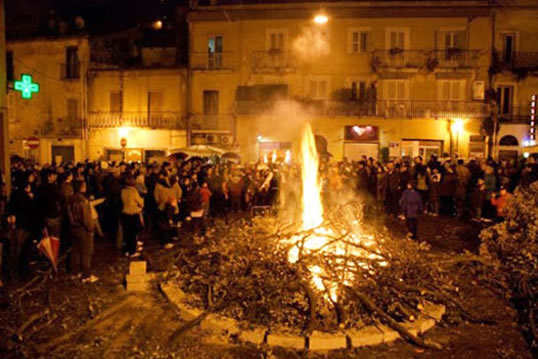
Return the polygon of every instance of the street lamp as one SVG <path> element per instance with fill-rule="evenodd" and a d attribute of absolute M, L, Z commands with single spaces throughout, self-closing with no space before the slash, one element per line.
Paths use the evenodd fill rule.
<path fill-rule="evenodd" d="M 328 22 L 328 16 L 323 13 L 320 13 L 314 16 L 313 21 L 317 24 L 322 25 Z"/>
<path fill-rule="evenodd" d="M 450 127 L 452 136 L 456 135 L 456 153 L 459 153 L 459 140 L 460 132 L 461 134 L 464 130 L 464 123 L 463 119 L 460 118 L 456 118 L 452 120 Z"/>

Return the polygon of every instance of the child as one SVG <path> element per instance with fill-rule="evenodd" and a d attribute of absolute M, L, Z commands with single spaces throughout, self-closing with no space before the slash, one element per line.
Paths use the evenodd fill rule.
<path fill-rule="evenodd" d="M 491 204 L 495 207 L 496 207 L 496 220 L 500 222 L 504 220 L 505 214 L 505 209 L 509 200 L 511 199 L 512 195 L 508 193 L 506 188 L 504 187 L 506 186 L 501 186 L 500 191 L 498 195 L 492 194 L 491 200 Z"/>
<path fill-rule="evenodd" d="M 473 209 L 473 221 L 478 221 L 482 220 L 482 210 L 484 203 L 486 199 L 486 188 L 484 179 L 479 178 L 477 185 L 473 192 L 471 200 L 471 205 Z"/>
<path fill-rule="evenodd" d="M 412 239 L 417 239 L 418 223 L 418 215 L 423 212 L 423 205 L 422 200 L 419 193 L 415 190 L 416 186 L 416 182 L 412 181 L 408 183 L 406 192 L 405 190 L 400 200 L 400 205 L 403 210 L 406 221 L 406 224 L 409 232 L 408 236 Z"/>
<path fill-rule="evenodd" d="M 207 182 L 204 182 L 200 190 L 200 193 L 202 197 L 202 205 L 204 212 L 204 218 L 206 218 L 209 216 L 210 206 L 210 198 L 211 200 L 212 193 L 209 188 Z"/>

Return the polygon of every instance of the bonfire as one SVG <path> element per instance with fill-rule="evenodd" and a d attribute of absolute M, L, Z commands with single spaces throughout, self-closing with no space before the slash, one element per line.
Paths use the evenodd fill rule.
<path fill-rule="evenodd" d="M 431 253 L 429 245 L 401 238 L 396 238 L 385 227 L 363 221 L 363 200 L 357 195 L 343 197 L 340 202 L 328 209 L 323 206 L 319 173 L 319 160 L 311 127 L 307 123 L 303 129 L 301 145 L 301 208 L 295 221 L 276 215 L 269 215 L 227 224 L 218 221 L 213 231 L 207 234 L 204 242 L 192 252 L 178 256 L 178 266 L 181 272 L 180 285 L 188 293 L 195 293 L 191 304 L 257 325 L 269 327 L 285 327 L 308 334 L 316 330 L 332 332 L 382 323 L 399 332 L 401 336 L 415 344 L 426 347 L 438 347 L 407 331 L 402 324 L 417 319 L 428 302 L 442 304 L 465 320 L 487 322 L 490 318 L 481 318 L 465 308 L 455 266 L 467 266 L 477 274 L 490 264 L 482 258 L 469 253 L 457 257 Z"/>

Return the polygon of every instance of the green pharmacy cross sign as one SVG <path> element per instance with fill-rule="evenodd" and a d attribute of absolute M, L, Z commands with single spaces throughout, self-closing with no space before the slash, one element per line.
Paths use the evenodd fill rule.
<path fill-rule="evenodd" d="M 32 76 L 27 74 L 23 74 L 21 75 L 21 79 L 20 81 L 16 81 L 14 82 L 14 86 L 15 90 L 20 91 L 23 99 L 31 99 L 33 94 L 34 93 L 38 93 L 40 88 L 39 89 L 39 84 L 33 82 L 32 80 Z"/>

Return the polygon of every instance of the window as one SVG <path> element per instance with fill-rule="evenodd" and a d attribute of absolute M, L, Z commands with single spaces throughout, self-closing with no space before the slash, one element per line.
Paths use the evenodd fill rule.
<path fill-rule="evenodd" d="M 219 92 L 214 90 L 205 90 L 203 93 L 203 97 L 204 115 L 214 115 L 218 114 L 219 110 Z"/>
<path fill-rule="evenodd" d="M 70 124 L 75 124 L 78 122 L 79 112 L 79 103 L 78 99 L 67 99 L 67 122 Z"/>
<path fill-rule="evenodd" d="M 407 91 L 407 80 L 387 80 L 386 82 L 385 95 L 387 100 L 405 100 L 408 98 Z"/>
<path fill-rule="evenodd" d="M 79 79 L 79 69 L 78 48 L 75 46 L 66 46 L 65 66 L 64 73 L 64 78 L 69 79 Z"/>
<path fill-rule="evenodd" d="M 367 89 L 367 85 L 366 81 L 352 81 L 351 84 L 351 100 L 353 101 L 357 101 L 362 102 L 366 101 L 367 95 L 366 93 Z"/>
<path fill-rule="evenodd" d="M 464 101 L 465 80 L 439 80 L 439 94 L 438 99 L 441 101 Z"/>
<path fill-rule="evenodd" d="M 309 82 L 309 95 L 310 99 L 317 100 L 327 99 L 328 97 L 328 80 L 324 79 L 311 79 Z"/>
<path fill-rule="evenodd" d="M 513 61 L 514 57 L 515 50 L 516 36 L 514 33 L 505 33 L 501 35 L 502 37 L 502 61 L 506 63 L 510 63 Z"/>
<path fill-rule="evenodd" d="M 365 53 L 368 51 L 368 47 L 369 29 L 350 29 L 348 35 L 348 53 L 356 54 L 357 53 Z"/>
<path fill-rule="evenodd" d="M 118 113 L 122 112 L 122 103 L 121 94 L 118 90 L 114 92 L 110 92 L 109 97 L 109 111 L 112 113 Z"/>
<path fill-rule="evenodd" d="M 7 81 L 14 81 L 14 69 L 13 56 L 13 52 L 11 51 L 6 51 L 6 73 Z"/>
<path fill-rule="evenodd" d="M 389 35 L 390 43 L 389 49 L 393 50 L 396 49 L 400 49 L 400 50 L 405 48 L 405 35 L 403 31 L 391 31 Z"/>
<path fill-rule="evenodd" d="M 150 91 L 148 93 L 148 113 L 154 113 L 162 111 L 162 92 Z"/>
<path fill-rule="evenodd" d="M 463 55 L 461 51 L 465 48 L 466 36 L 466 32 L 463 30 L 456 29 L 454 30 L 444 30 L 440 31 L 437 40 L 437 44 L 438 48 L 444 52 L 443 56 L 445 60 L 457 60 L 461 59 Z"/>
<path fill-rule="evenodd" d="M 209 37 L 208 42 L 208 68 L 213 69 L 217 69 L 222 68 L 222 63 L 223 41 L 223 36 L 212 36 L 214 37 Z"/>
<path fill-rule="evenodd" d="M 286 47 L 287 37 L 287 29 L 269 29 L 266 33 L 266 49 L 270 52 L 284 51 Z"/>
<path fill-rule="evenodd" d="M 513 100 L 514 86 L 498 86 L 496 96 L 497 94 L 497 102 L 499 109 L 499 114 L 504 115 L 510 115 L 512 112 Z"/>

